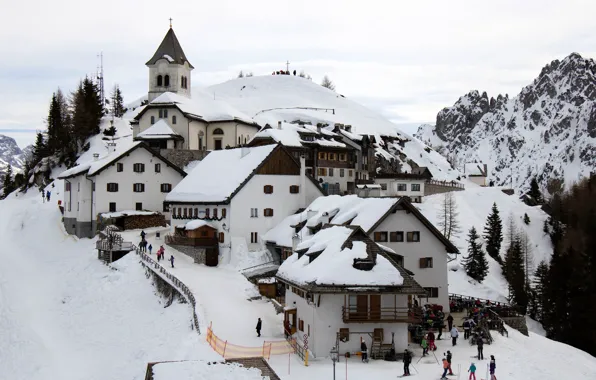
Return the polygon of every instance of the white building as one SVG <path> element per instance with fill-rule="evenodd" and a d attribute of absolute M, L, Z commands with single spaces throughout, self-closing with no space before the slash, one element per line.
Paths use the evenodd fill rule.
<path fill-rule="evenodd" d="M 94 160 L 74 167 L 61 173 L 58 178 L 64 180 L 65 187 L 64 200 L 64 225 L 68 233 L 81 237 L 94 237 L 97 227 L 97 216 L 104 213 L 128 211 L 164 211 L 164 202 L 166 194 L 182 180 L 186 173 L 143 143 L 138 142 L 110 153 L 100 158 L 97 153 Z"/>
<path fill-rule="evenodd" d="M 148 102 L 131 123 L 135 140 L 150 140 L 151 146 L 158 149 L 215 150 L 244 145 L 256 134 L 260 127 L 251 117 L 239 111 L 223 100 L 217 99 L 215 95 L 197 89 L 191 95 L 191 72 L 194 68 L 187 59 L 172 28 L 170 28 L 154 55 L 146 64 L 149 68 L 149 81 Z M 158 123 L 162 124 L 148 136 L 147 131 Z M 154 133 L 170 130 L 174 133 Z"/>
<path fill-rule="evenodd" d="M 487 186 L 488 169 L 487 164 L 477 163 L 469 163 L 464 165 L 464 173 L 468 178 L 472 182 L 478 185 L 483 187 Z"/>
<path fill-rule="evenodd" d="M 442 305 L 445 311 L 449 309 L 447 262 L 450 254 L 459 253 L 456 247 L 446 239 L 428 219 L 424 217 L 416 207 L 405 198 L 360 198 L 354 194 L 346 196 L 330 196 L 318 198 L 302 212 L 289 216 L 263 236 L 269 249 L 281 256 L 282 262 L 291 254 L 294 246 L 300 241 L 306 242 L 326 224 L 360 226 L 371 239 L 395 252 L 394 260 L 413 273 L 415 279 L 427 291 L 428 296 L 421 300 L 421 304 L 430 303 Z"/>
<path fill-rule="evenodd" d="M 391 197 L 409 197 L 412 202 L 421 204 L 425 189 L 426 178 L 420 175 L 407 173 L 396 173 L 392 174 L 378 174 L 375 178 L 374 185 L 357 185 L 357 194 L 362 197 L 386 196 Z"/>
<path fill-rule="evenodd" d="M 304 168 L 281 145 L 268 145 L 259 147 L 230 149 L 212 152 L 195 167 L 166 197 L 166 201 L 170 208 L 173 226 L 181 225 L 196 219 L 207 220 L 219 230 L 220 247 L 236 249 L 243 245 L 250 250 L 260 249 L 262 245 L 261 236 L 289 215 L 304 207 L 323 193 L 314 179 L 306 174 Z"/>
<path fill-rule="evenodd" d="M 314 357 L 328 357 L 330 349 L 338 344 L 339 354 L 359 352 L 361 339 L 365 341 L 373 358 L 382 356 L 394 338 L 396 352 L 403 351 L 408 346 L 408 323 L 418 322 L 422 317 L 408 306 L 408 299 L 416 295 L 422 295 L 426 293 L 411 276 L 377 244 L 373 243 L 361 228 L 326 225 L 311 238 L 297 245 L 294 253 L 280 266 L 276 278 L 285 285 L 286 295 L 285 319 L 284 324 L 296 338 L 304 344 L 304 335 L 308 340 L 308 349 Z"/>

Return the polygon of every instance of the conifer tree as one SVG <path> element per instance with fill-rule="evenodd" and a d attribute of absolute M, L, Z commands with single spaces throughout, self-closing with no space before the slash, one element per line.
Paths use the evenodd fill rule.
<path fill-rule="evenodd" d="M 549 270 L 548 265 L 545 261 L 541 261 L 536 270 L 534 275 L 533 286 L 533 291 L 535 299 L 535 317 L 532 317 L 542 323 L 544 317 L 543 312 L 546 305 L 547 307 L 549 303 L 548 301 L 546 289 L 548 288 L 548 282 Z"/>
<path fill-rule="evenodd" d="M 125 111 L 122 94 L 120 89 L 118 85 L 116 84 L 112 92 L 111 97 L 112 112 L 114 117 L 122 117 Z"/>
<path fill-rule="evenodd" d="M 3 195 L 4 199 L 8 195 L 15 190 L 15 188 L 12 175 L 13 175 L 12 170 L 12 166 L 9 164 L 7 167 L 7 169 L 3 179 Z"/>
<path fill-rule="evenodd" d="M 241 69 L 237 77 L 239 78 L 243 78 L 244 76 L 244 74 L 242 70 Z"/>
<path fill-rule="evenodd" d="M 71 107 L 73 111 L 72 121 L 73 127 L 73 135 L 78 146 L 82 146 L 86 139 L 100 132 L 99 127 L 101 119 L 103 115 L 103 106 L 99 95 L 99 91 L 96 84 L 87 77 L 80 82 L 78 87 L 72 96 Z"/>
<path fill-rule="evenodd" d="M 502 225 L 498 209 L 496 203 L 493 203 L 492 211 L 487 220 L 484 230 L 484 236 L 486 243 L 486 250 L 489 255 L 498 262 L 502 264 L 502 260 L 500 256 L 500 252 L 501 246 L 503 239 L 502 229 Z"/>
<path fill-rule="evenodd" d="M 527 286 L 523 253 L 521 243 L 519 239 L 515 239 L 510 245 L 506 253 L 503 268 L 503 273 L 509 285 L 510 295 L 513 302 L 520 307 L 523 314 L 526 310 L 528 301 L 527 292 Z"/>
<path fill-rule="evenodd" d="M 455 197 L 453 192 L 448 192 L 444 194 L 443 199 L 439 212 L 438 219 L 439 217 L 438 226 L 442 228 L 442 232 L 445 237 L 449 240 L 453 237 L 457 236 L 461 230 L 459 221 L 458 216 L 457 205 Z"/>
<path fill-rule="evenodd" d="M 488 273 L 488 263 L 486 259 L 484 251 L 482 249 L 482 244 L 477 241 L 479 237 L 475 228 L 476 227 L 472 227 L 469 232 L 468 237 L 468 255 L 464 260 L 463 264 L 467 274 L 470 277 L 481 283 L 485 278 Z"/>
<path fill-rule="evenodd" d="M 531 197 L 535 199 L 537 203 L 542 203 L 542 197 L 536 177 L 533 177 L 530 184 L 530 190 L 528 193 Z"/>
<path fill-rule="evenodd" d="M 331 79 L 326 75 L 325 75 L 321 83 L 321 87 L 322 86 L 329 89 L 333 91 L 335 91 L 336 88 L 335 85 Z"/>
<path fill-rule="evenodd" d="M 33 165 L 31 166 L 34 166 L 41 161 L 41 160 L 49 155 L 48 152 L 45 140 L 43 135 L 41 132 L 37 132 L 36 139 L 36 141 L 33 148 Z"/>

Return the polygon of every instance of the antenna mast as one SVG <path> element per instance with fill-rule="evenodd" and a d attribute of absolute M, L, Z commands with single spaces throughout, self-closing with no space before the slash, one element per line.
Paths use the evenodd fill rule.
<path fill-rule="evenodd" d="M 99 52 L 101 53 L 97 56 L 100 58 L 100 65 L 99 70 L 97 75 L 97 79 L 99 87 L 101 104 L 102 104 L 102 107 L 105 107 L 105 101 L 104 82 L 103 61 L 103 52 Z"/>

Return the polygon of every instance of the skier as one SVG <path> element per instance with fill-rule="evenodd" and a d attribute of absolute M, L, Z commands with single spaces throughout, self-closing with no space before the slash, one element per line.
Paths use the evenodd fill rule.
<path fill-rule="evenodd" d="M 258 318 L 258 321 L 256 327 L 256 331 L 258 335 L 259 338 L 261 336 L 260 332 L 261 332 L 262 323 L 261 318 Z"/>
<path fill-rule="evenodd" d="M 448 319 L 447 317 L 449 331 L 451 331 L 453 326 L 453 319 L 454 319 L 452 315 L 450 313 L 448 317 Z"/>
<path fill-rule="evenodd" d="M 496 368 L 496 362 L 493 354 L 491 357 L 489 368 L 490 373 L 491 377 L 491 380 L 496 380 L 495 372 Z"/>
<path fill-rule="evenodd" d="M 149 250 L 150 255 L 152 250 L 152 245 L 150 243 L 148 248 Z"/>
<path fill-rule="evenodd" d="M 47 201 L 50 202 L 50 200 L 51 192 L 49 191 L 47 191 Z"/>
<path fill-rule="evenodd" d="M 174 257 L 172 254 L 170 258 L 171 266 L 173 269 L 174 267 Z"/>
<path fill-rule="evenodd" d="M 364 340 L 361 337 L 361 348 L 362 362 L 368 362 L 367 351 L 367 346 Z"/>
<path fill-rule="evenodd" d="M 441 378 L 442 380 L 445 379 L 449 368 L 449 364 L 446 358 L 443 358 L 442 361 L 443 368 L 443 372 Z"/>
<path fill-rule="evenodd" d="M 428 349 L 427 336 L 425 335 L 422 339 L 421 344 L 422 349 L 423 347 L 423 358 L 428 353 Z"/>
<path fill-rule="evenodd" d="M 441 320 L 439 324 L 438 331 L 438 333 L 437 340 L 441 340 L 442 332 L 443 332 L 443 328 L 445 327 L 442 320 Z"/>
<path fill-rule="evenodd" d="M 484 342 L 482 337 L 480 336 L 477 337 L 477 342 L 478 358 L 479 360 L 483 360 L 484 359 L 483 354 L 483 348 Z"/>
<path fill-rule="evenodd" d="M 475 380 L 476 380 L 475 371 L 476 371 L 476 367 L 474 363 L 473 362 L 469 368 L 468 372 L 470 372 L 469 380 L 472 380 L 472 377 Z"/>
<path fill-rule="evenodd" d="M 452 368 L 451 369 L 452 358 L 452 354 L 448 349 L 446 357 L 447 361 L 449 364 L 449 375 L 453 375 Z"/>
<path fill-rule="evenodd" d="M 404 351 L 403 361 L 404 365 L 404 375 L 402 376 L 408 376 L 410 375 L 409 366 L 411 362 L 412 358 L 411 354 L 406 348 Z"/>
<path fill-rule="evenodd" d="M 41 191 L 42 199 L 42 200 L 44 204 L 46 200 L 46 196 L 44 191 L 43 190 Z"/>
<path fill-rule="evenodd" d="M 457 326 L 453 326 L 453 327 L 450 332 L 452 339 L 452 346 L 455 346 L 457 342 L 457 339 L 459 335 L 459 333 L 456 327 Z"/>

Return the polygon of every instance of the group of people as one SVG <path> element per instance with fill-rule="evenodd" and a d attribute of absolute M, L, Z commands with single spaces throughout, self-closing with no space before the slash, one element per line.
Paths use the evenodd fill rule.
<path fill-rule="evenodd" d="M 141 238 L 141 242 L 139 244 L 139 250 L 142 252 L 147 252 L 147 248 L 149 252 L 150 255 L 151 253 L 153 248 L 151 244 L 147 245 L 149 244 L 145 238 L 146 234 L 143 230 L 140 234 Z M 163 245 L 162 244 L 156 253 L 157 255 L 157 260 L 158 262 L 165 259 L 165 249 Z M 174 260 L 175 260 L 173 255 L 171 255 L 169 259 L 172 268 L 174 268 Z"/>
<path fill-rule="evenodd" d="M 47 202 L 50 202 L 51 195 L 51 191 L 46 191 L 42 190 L 41 193 L 43 202 L 45 203 L 47 199 Z"/>
<path fill-rule="evenodd" d="M 495 373 L 496 371 L 496 361 L 494 355 L 491 355 L 491 359 L 489 364 L 489 368 L 490 380 L 497 380 Z M 476 380 L 476 376 L 475 373 L 477 369 L 476 365 L 472 362 L 468 370 L 469 374 L 469 380 Z M 445 371 L 442 380 L 446 379 L 445 375 Z"/>
<path fill-rule="evenodd" d="M 276 71 L 272 72 L 272 75 L 290 75 L 290 71 L 288 70 L 278 70 L 280 71 Z M 294 70 L 293 73 L 294 76 L 296 76 L 296 70 Z"/>

